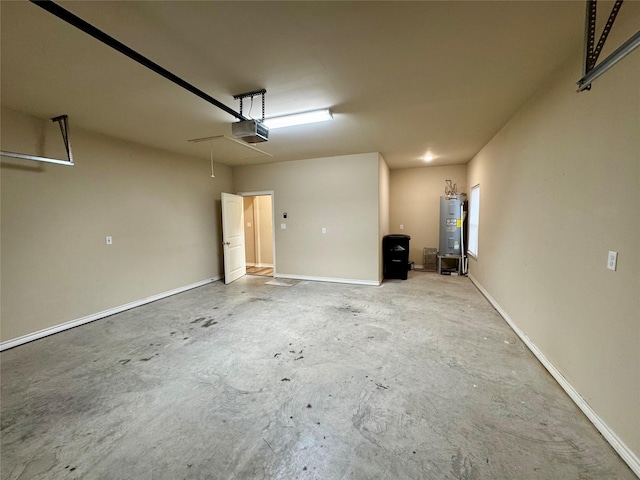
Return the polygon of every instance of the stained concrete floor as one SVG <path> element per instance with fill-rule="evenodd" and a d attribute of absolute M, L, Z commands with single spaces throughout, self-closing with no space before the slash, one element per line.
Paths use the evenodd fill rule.
<path fill-rule="evenodd" d="M 636 477 L 467 279 L 411 271 L 408 281 L 386 281 L 380 288 L 303 281 L 291 287 L 265 285 L 267 278 L 245 277 L 228 287 L 217 282 L 1 353 L 2 394 L 1 479 L 338 479 L 632 479 Z"/>

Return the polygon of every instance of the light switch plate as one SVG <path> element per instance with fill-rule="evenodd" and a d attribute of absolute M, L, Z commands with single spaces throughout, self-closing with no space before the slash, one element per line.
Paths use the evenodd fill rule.
<path fill-rule="evenodd" d="M 286 223 L 281 223 L 280 228 L 282 229 L 286 229 L 287 226 Z"/>
<path fill-rule="evenodd" d="M 322 227 L 322 233 L 325 234 L 327 233 L 327 231 L 326 227 Z"/>
<path fill-rule="evenodd" d="M 111 236 L 106 236 L 106 245 L 112 245 L 113 241 Z"/>

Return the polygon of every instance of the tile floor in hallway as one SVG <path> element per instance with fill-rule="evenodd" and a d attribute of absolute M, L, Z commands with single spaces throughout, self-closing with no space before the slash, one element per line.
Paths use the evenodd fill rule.
<path fill-rule="evenodd" d="M 248 266 L 247 265 L 246 270 L 247 275 L 273 276 L 273 268 L 271 267 L 260 267 Z"/>
<path fill-rule="evenodd" d="M 393 280 L 376 287 L 302 281 L 288 288 L 264 284 L 271 279 L 247 276 L 228 286 L 217 282 L 3 352 L 0 357 L 2 414 L 1 471 L 2 480 L 51 479 L 445 479 L 468 480 L 501 479 L 635 479 L 631 471 L 467 278 L 411 271 L 407 281 Z"/>

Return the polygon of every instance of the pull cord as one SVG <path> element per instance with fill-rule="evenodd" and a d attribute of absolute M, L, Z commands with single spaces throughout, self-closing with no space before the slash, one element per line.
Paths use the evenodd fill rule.
<path fill-rule="evenodd" d="M 210 152 L 211 170 L 211 178 L 215 178 L 214 168 L 213 149 L 213 142 L 210 142 Z"/>

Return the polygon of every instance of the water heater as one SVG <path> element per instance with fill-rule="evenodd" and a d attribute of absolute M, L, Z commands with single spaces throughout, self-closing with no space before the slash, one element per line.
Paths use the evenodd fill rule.
<path fill-rule="evenodd" d="M 439 248 L 439 255 L 463 255 L 462 234 L 463 212 L 463 205 L 465 198 L 463 195 L 449 195 L 440 197 L 440 225 Z"/>

